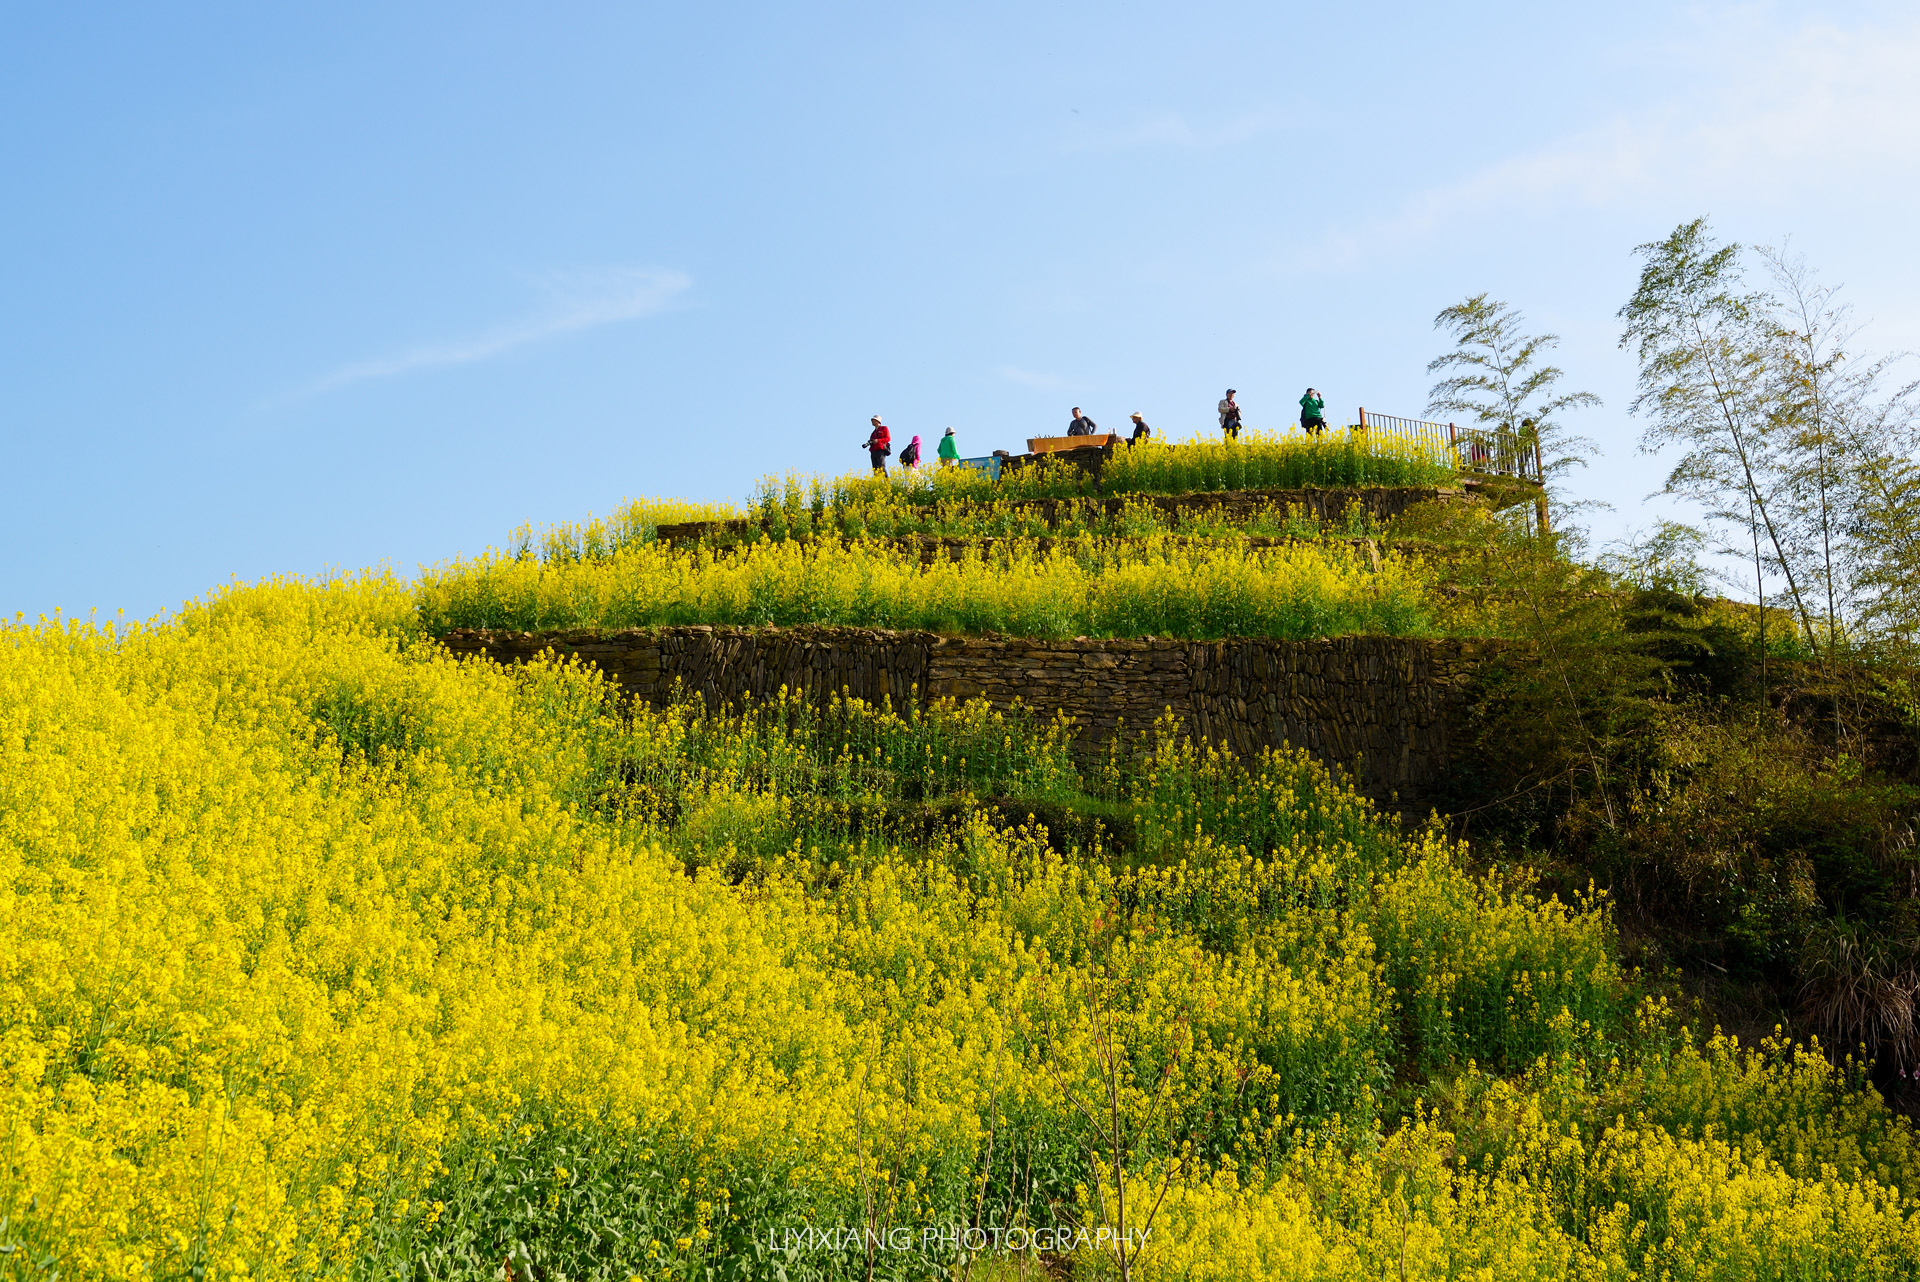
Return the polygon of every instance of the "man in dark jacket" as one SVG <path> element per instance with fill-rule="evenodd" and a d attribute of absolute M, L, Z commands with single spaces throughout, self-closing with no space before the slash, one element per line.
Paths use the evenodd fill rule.
<path fill-rule="evenodd" d="M 1151 436 L 1151 429 L 1145 422 L 1141 413 L 1135 412 L 1131 417 L 1133 428 L 1129 441 L 1130 445 L 1137 444 Z"/>
<path fill-rule="evenodd" d="M 1073 407 L 1073 417 L 1067 432 L 1067 436 L 1084 436 L 1094 434 L 1097 426 L 1091 418 L 1084 416 L 1080 407 Z"/>

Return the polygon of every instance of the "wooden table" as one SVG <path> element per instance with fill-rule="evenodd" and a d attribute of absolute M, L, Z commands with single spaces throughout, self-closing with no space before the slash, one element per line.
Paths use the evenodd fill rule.
<path fill-rule="evenodd" d="M 1081 448 L 1102 447 L 1121 439 L 1117 434 L 1095 434 L 1082 436 L 1066 436 L 1027 438 L 1028 453 L 1036 454 L 1061 452 Z"/>

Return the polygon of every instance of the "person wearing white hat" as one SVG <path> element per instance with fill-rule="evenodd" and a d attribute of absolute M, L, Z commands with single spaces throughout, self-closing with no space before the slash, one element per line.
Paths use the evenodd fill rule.
<path fill-rule="evenodd" d="M 874 474 L 883 476 L 887 475 L 886 460 L 891 453 L 890 432 L 879 416 L 875 415 L 870 420 L 873 429 L 863 447 L 868 450 Z"/>
<path fill-rule="evenodd" d="M 1128 444 L 1135 445 L 1151 436 L 1151 428 L 1145 423 L 1142 413 L 1136 412 L 1130 416 L 1133 424 L 1133 429 Z"/>

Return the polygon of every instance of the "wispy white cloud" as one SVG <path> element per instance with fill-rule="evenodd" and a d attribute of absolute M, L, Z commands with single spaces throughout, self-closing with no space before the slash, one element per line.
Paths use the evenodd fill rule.
<path fill-rule="evenodd" d="M 1018 367 L 1009 365 L 1000 367 L 997 371 L 1001 376 L 1015 382 L 1038 390 L 1049 391 L 1066 391 L 1081 386 L 1077 382 L 1057 376 L 1029 371 Z"/>
<path fill-rule="evenodd" d="M 292 393 L 290 400 L 312 397 L 353 384 L 396 377 L 420 370 L 477 363 L 534 343 L 652 314 L 665 308 L 691 285 L 690 278 L 680 272 L 622 269 L 550 275 L 539 281 L 552 297 L 547 306 L 522 319 L 500 325 L 465 338 L 417 346 L 388 355 L 346 364 Z"/>
<path fill-rule="evenodd" d="M 1392 212 L 1333 235 L 1285 264 L 1293 269 L 1332 268 L 1419 243 L 1466 220 L 1503 212 L 1546 214 L 1568 206 L 1598 207 L 1659 196 L 1683 197 L 1691 205 L 1785 193 L 1792 188 L 1823 189 L 1842 201 L 1853 184 L 1907 183 L 1920 161 L 1920 79 L 1911 69 L 1920 62 L 1920 21 L 1898 26 L 1844 29 L 1821 23 L 1785 31 L 1757 30 L 1743 42 L 1726 45 L 1705 61 L 1662 54 L 1678 91 L 1669 99 L 1589 127 L 1542 147 L 1505 158 L 1453 181 L 1408 195 Z"/>

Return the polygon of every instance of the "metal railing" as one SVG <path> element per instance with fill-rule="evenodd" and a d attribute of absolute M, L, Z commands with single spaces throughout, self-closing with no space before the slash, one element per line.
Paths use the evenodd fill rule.
<path fill-rule="evenodd" d="M 1450 456 L 1461 472 L 1505 476 L 1539 483 L 1543 481 L 1543 468 L 1537 435 L 1530 430 L 1471 428 L 1369 412 L 1361 407 L 1356 432 L 1401 441 L 1413 447 Z"/>

